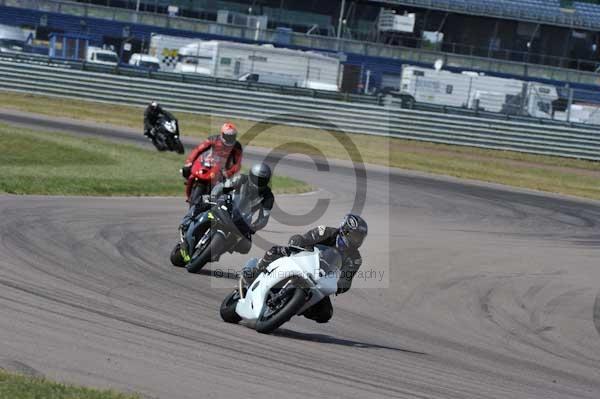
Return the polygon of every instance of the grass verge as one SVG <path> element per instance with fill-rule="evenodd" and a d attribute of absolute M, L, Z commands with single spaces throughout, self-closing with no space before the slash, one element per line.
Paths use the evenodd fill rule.
<path fill-rule="evenodd" d="M 99 390 L 88 388 L 53 382 L 40 378 L 28 377 L 10 373 L 0 369 L 0 398 L 13 399 L 113 399 L 140 399 L 139 395 L 128 395 L 108 390 Z"/>
<path fill-rule="evenodd" d="M 158 153 L 127 144 L 116 145 L 112 142 L 93 138 L 86 138 L 58 133 L 41 132 L 19 128 L 0 123 L 0 192 L 16 194 L 79 195 L 183 196 L 184 186 L 179 171 L 183 160 L 182 156 L 170 153 Z M 298 180 L 276 175 L 273 179 L 273 190 L 277 193 L 296 193 L 310 190 L 310 186 Z"/>
<path fill-rule="evenodd" d="M 508 185 L 596 199 L 600 199 L 600 162 L 595 162 L 555 157 L 533 155 L 507 151 L 498 151 L 436 144 L 355 134 L 348 136 L 353 144 L 359 149 L 360 155 L 365 162 Z M 142 109 L 134 107 L 96 103 L 67 99 L 62 99 L 0 91 L 0 100 L 3 107 L 18 110 L 118 125 L 141 129 L 142 123 Z M 344 135 L 324 136 L 322 131 L 307 128 L 262 124 L 265 132 L 251 141 L 252 145 L 273 148 L 284 146 L 287 151 L 320 152 L 328 157 L 340 159 L 357 158 L 352 155 L 348 156 L 338 144 Z M 189 136 L 206 137 L 208 132 L 212 132 L 226 119 L 204 115 L 178 113 L 183 134 Z M 257 125 L 255 121 L 235 120 L 242 134 Z"/>

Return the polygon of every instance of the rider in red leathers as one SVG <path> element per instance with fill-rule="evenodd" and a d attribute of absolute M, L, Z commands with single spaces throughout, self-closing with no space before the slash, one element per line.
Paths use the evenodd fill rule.
<path fill-rule="evenodd" d="M 186 186 L 186 194 L 190 207 L 188 212 L 182 221 L 182 226 L 185 230 L 193 216 L 196 207 L 202 200 L 202 196 L 210 194 L 213 184 L 203 184 L 197 181 L 191 174 L 192 166 L 197 159 L 203 157 L 210 157 L 222 161 L 221 170 L 222 177 L 215 184 L 223 180 L 231 177 L 241 170 L 243 151 L 241 144 L 237 140 L 237 127 L 232 123 L 227 122 L 223 124 L 219 135 L 210 136 L 193 150 L 191 152 L 187 158 L 182 170 L 183 177 L 187 179 Z"/>

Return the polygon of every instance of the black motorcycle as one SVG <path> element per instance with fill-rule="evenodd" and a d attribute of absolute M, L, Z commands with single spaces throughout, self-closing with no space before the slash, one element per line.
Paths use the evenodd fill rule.
<path fill-rule="evenodd" d="M 162 151 L 174 151 L 180 154 L 184 154 L 184 148 L 179 137 L 179 130 L 178 121 L 175 119 L 170 120 L 165 118 L 160 118 L 156 126 L 153 130 L 153 136 L 152 141 L 157 150 Z"/>
<path fill-rule="evenodd" d="M 191 273 L 198 273 L 207 263 L 217 261 L 224 252 L 231 252 L 241 240 L 246 238 L 243 233 L 245 224 L 243 218 L 234 206 L 231 195 L 225 195 L 215 202 L 204 202 L 208 205 L 212 205 L 210 209 L 200 214 L 190 226 L 185 234 L 181 234 L 180 241 L 172 250 L 170 258 L 172 265 L 179 267 L 185 267 Z"/>

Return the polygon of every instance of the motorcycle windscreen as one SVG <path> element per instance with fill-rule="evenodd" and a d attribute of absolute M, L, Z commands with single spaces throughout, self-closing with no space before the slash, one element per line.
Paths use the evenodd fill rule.
<path fill-rule="evenodd" d="M 319 251 L 320 269 L 325 273 L 334 273 L 338 272 L 341 268 L 342 264 L 342 257 L 339 251 L 335 248 L 322 245 L 317 245 L 316 247 Z"/>
<path fill-rule="evenodd" d="M 317 248 L 319 251 L 319 277 L 317 283 L 317 287 L 323 296 L 331 295 L 337 291 L 337 283 L 341 275 L 342 257 L 339 251 L 335 248 L 318 245 Z"/>

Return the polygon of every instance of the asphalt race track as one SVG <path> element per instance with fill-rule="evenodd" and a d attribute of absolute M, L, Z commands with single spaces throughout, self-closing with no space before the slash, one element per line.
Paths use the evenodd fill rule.
<path fill-rule="evenodd" d="M 222 322 L 217 314 L 220 301 L 236 283 L 231 274 L 238 270 L 246 257 L 226 255 L 198 276 L 169 266 L 168 254 L 176 238 L 176 226 L 186 207 L 182 198 L 77 198 L 0 196 L 0 366 L 64 381 L 141 393 L 150 398 L 235 398 L 239 397 L 332 398 L 594 398 L 600 398 L 600 309 L 593 309 L 600 286 L 600 204 L 555 196 L 369 166 L 364 213 L 371 230 L 363 251 L 365 272 L 349 293 L 334 298 L 335 315 L 331 322 L 322 326 L 298 316 L 272 336 L 261 335 L 247 328 Z M 331 201 L 318 223 L 336 223 L 353 204 L 356 183 L 354 172 L 346 163 L 331 163 L 328 172 L 317 172 L 311 161 L 300 156 L 282 160 L 275 172 L 307 180 L 320 190 L 306 195 L 277 197 L 279 209 L 261 237 L 261 241 L 284 242 L 291 234 L 307 228 L 297 227 L 298 215 L 308 212 L 319 198 Z M 120 140 L 140 140 L 139 133 L 99 126 L 0 112 L 0 120 L 44 128 L 108 136 Z M 250 161 L 261 157 L 261 151 L 249 151 Z M 254 247 L 251 254 L 260 256 L 262 249 Z"/>

